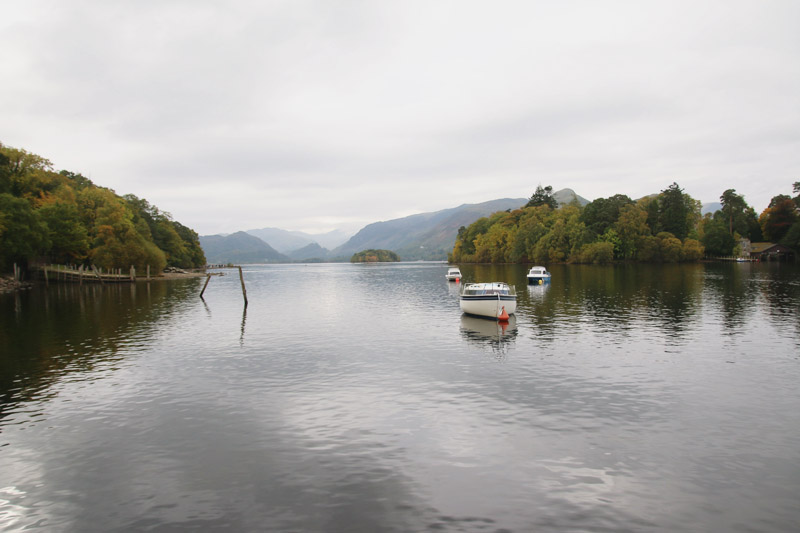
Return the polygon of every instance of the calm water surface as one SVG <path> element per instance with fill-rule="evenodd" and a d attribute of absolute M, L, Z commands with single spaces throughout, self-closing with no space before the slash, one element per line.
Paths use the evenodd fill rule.
<path fill-rule="evenodd" d="M 523 266 L 461 266 L 467 280 L 515 282 L 519 295 L 517 315 L 505 329 L 490 321 L 461 316 L 456 284 L 445 281 L 446 264 L 411 263 L 388 265 L 285 265 L 244 267 L 250 304 L 245 313 L 236 272 L 212 279 L 201 301 L 202 279 L 118 286 L 56 286 L 0 297 L 0 530 L 68 531 L 181 530 L 282 531 L 791 531 L 800 525 L 800 269 L 792 265 L 758 264 L 602 267 L 554 266 L 551 286 L 526 287 Z"/>

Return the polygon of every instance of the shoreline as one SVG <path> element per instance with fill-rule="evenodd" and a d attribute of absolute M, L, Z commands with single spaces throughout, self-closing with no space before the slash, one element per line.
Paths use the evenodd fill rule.
<path fill-rule="evenodd" d="M 143 282 L 166 281 L 195 278 L 203 278 L 209 275 L 223 275 L 220 273 L 214 273 L 198 272 L 165 272 L 155 276 L 151 276 L 149 280 L 145 277 L 137 277 L 135 281 L 137 283 Z M 29 290 L 40 283 L 42 280 L 24 281 L 15 281 L 12 276 L 0 276 L 0 294 L 18 292 L 16 291 Z"/>

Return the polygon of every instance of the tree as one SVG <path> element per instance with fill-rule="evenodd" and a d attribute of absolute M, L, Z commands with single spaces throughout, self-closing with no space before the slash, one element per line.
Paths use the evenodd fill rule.
<path fill-rule="evenodd" d="M 49 245 L 46 226 L 27 200 L 4 193 L 0 195 L 0 267 L 7 268 L 14 262 L 23 263 L 41 254 Z"/>
<path fill-rule="evenodd" d="M 552 196 L 553 190 L 552 186 L 549 185 L 543 188 L 541 185 L 538 185 L 535 191 L 527 203 L 524 207 L 535 207 L 543 205 L 547 205 L 552 209 L 558 209 L 558 201 Z"/>
<path fill-rule="evenodd" d="M 727 228 L 723 221 L 716 219 L 709 219 L 704 222 L 704 229 L 701 241 L 705 248 L 705 250 L 710 256 L 723 257 L 732 255 L 734 247 L 736 244 L 734 237 L 729 233 Z"/>
<path fill-rule="evenodd" d="M 748 231 L 747 218 L 747 211 L 748 206 L 743 196 L 737 194 L 734 189 L 728 189 L 721 195 L 720 200 L 722 207 L 721 212 L 727 222 L 729 234 L 734 236 L 734 230 L 741 235 L 747 235 Z"/>
<path fill-rule="evenodd" d="M 681 261 L 699 261 L 704 255 L 704 247 L 698 240 L 688 238 L 684 241 L 681 253 Z"/>
<path fill-rule="evenodd" d="M 796 182 L 794 182 L 793 187 L 793 192 L 798 195 L 794 197 L 795 204 L 797 205 L 798 209 L 800 209 L 800 181 Z"/>
<path fill-rule="evenodd" d="M 767 209 L 762 212 L 759 220 L 764 237 L 771 242 L 779 242 L 787 233 L 793 224 L 798 221 L 798 215 L 796 209 L 796 205 L 793 199 L 786 195 L 778 195 L 773 197 Z"/>
<path fill-rule="evenodd" d="M 681 260 L 683 248 L 681 241 L 669 232 L 661 232 L 656 237 L 661 240 L 659 244 L 661 260 L 665 262 L 677 262 Z"/>
<path fill-rule="evenodd" d="M 88 231 L 81 221 L 77 205 L 57 202 L 45 205 L 38 210 L 39 215 L 46 225 L 50 244 L 49 255 L 53 261 L 61 263 L 73 262 L 80 263 L 86 258 L 89 251 L 89 244 Z"/>
<path fill-rule="evenodd" d="M 601 235 L 617 221 L 621 208 L 628 205 L 632 205 L 633 201 L 627 195 L 618 194 L 607 199 L 599 198 L 588 204 L 584 207 L 581 213 L 581 219 L 589 230 L 597 235 Z"/>
<path fill-rule="evenodd" d="M 618 218 L 613 227 L 621 240 L 620 250 L 624 259 L 631 259 L 636 256 L 637 248 L 637 244 L 643 236 L 649 235 L 650 229 L 647 224 L 648 214 L 645 210 L 634 204 L 621 206 Z"/>
<path fill-rule="evenodd" d="M 583 263 L 600 264 L 612 263 L 614 256 L 614 247 L 612 243 L 608 242 L 594 242 L 596 243 L 587 244 L 581 247 L 580 251 L 577 255 L 577 262 Z"/>
<path fill-rule="evenodd" d="M 679 239 L 685 239 L 689 232 L 688 221 L 690 211 L 682 190 L 677 183 L 672 183 L 668 188 L 661 192 L 659 203 L 660 204 L 659 215 L 660 228 L 662 232 L 669 232 Z"/>

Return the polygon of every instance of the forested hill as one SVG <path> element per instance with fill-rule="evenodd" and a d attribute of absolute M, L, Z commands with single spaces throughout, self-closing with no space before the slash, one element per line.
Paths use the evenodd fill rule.
<path fill-rule="evenodd" d="M 713 256 L 747 255 L 746 241 L 779 243 L 791 248 L 800 249 L 800 181 L 791 185 L 796 197 L 780 194 L 773 197 L 768 207 L 759 216 L 733 188 L 721 193 L 719 210 L 701 216 L 701 203 L 688 195 L 675 183 L 660 192 L 635 201 L 624 195 L 619 194 L 606 198 L 598 198 L 582 207 L 576 202 L 564 205 L 556 200 L 551 187 L 538 188 L 525 207 L 508 212 L 500 211 L 460 228 L 449 258 L 452 262 L 502 263 L 551 262 L 602 263 L 618 260 L 660 262 L 695 261 L 707 254 Z"/>
<path fill-rule="evenodd" d="M 167 266 L 188 268 L 204 266 L 206 261 L 196 232 L 172 219 L 170 214 L 133 195 L 118 196 L 113 190 L 99 186 L 80 174 L 65 170 L 56 173 L 46 158 L 25 151 L 0 144 L 0 271 L 8 271 L 13 263 L 23 265 L 35 262 L 67 263 L 99 266 L 106 269 L 135 267 L 142 272 L 148 266 L 157 273 Z"/>

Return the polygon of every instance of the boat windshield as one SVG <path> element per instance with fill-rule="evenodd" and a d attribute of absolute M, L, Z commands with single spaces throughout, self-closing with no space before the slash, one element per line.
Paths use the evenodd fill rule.
<path fill-rule="evenodd" d="M 474 284 L 466 286 L 463 292 L 463 295 L 468 296 L 491 295 L 497 294 L 502 295 L 515 295 L 515 288 L 506 284 L 495 283 L 491 284 L 487 283 L 488 284 Z"/>

